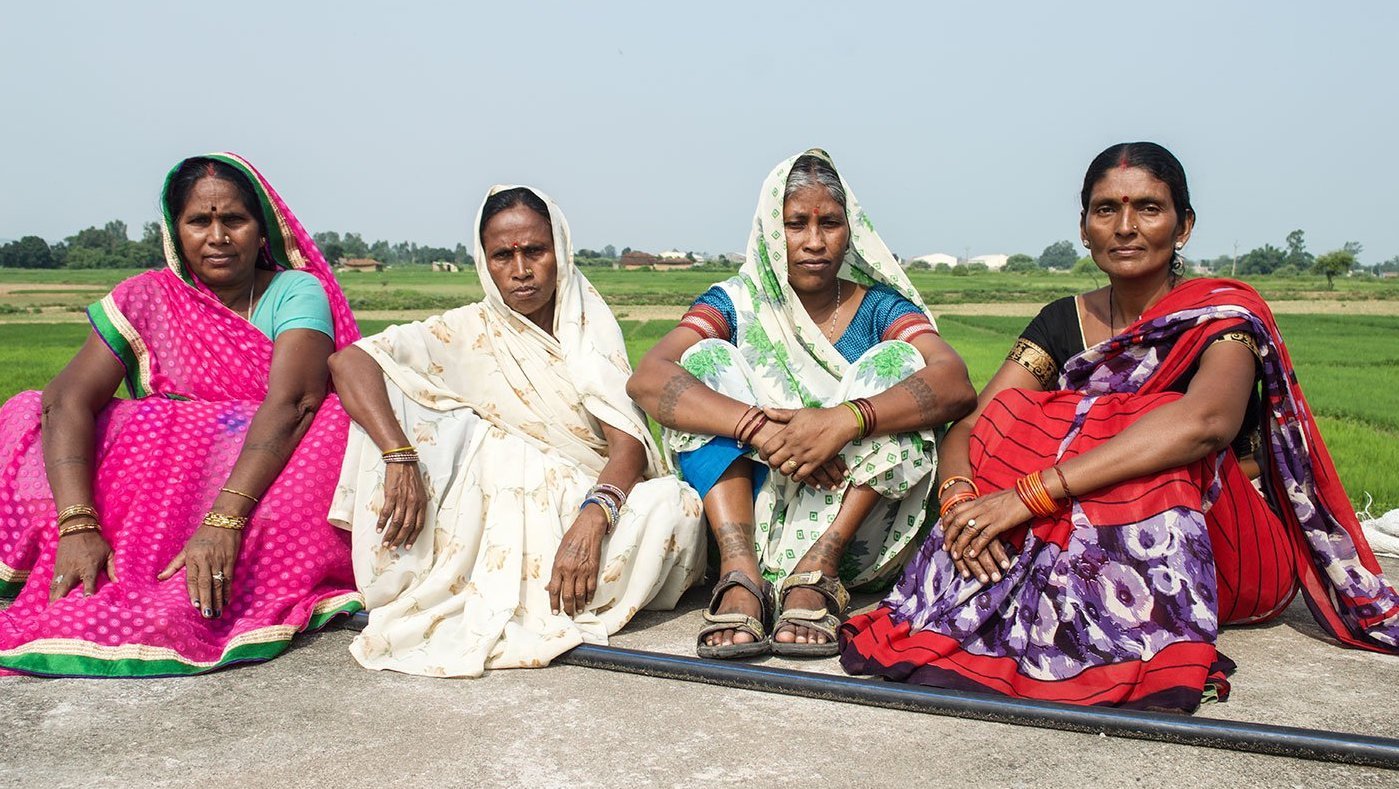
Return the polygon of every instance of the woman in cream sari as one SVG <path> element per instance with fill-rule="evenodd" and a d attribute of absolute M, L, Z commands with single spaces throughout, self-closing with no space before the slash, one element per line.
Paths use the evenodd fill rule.
<path fill-rule="evenodd" d="M 692 489 L 667 472 L 642 415 L 624 392 L 630 369 L 616 318 L 573 262 L 568 227 L 559 209 L 546 196 L 528 187 L 493 187 L 476 222 L 476 264 L 485 300 L 414 324 L 391 327 L 332 358 L 332 371 L 354 426 L 330 518 L 351 528 L 356 580 L 371 610 L 369 624 L 350 649 L 364 667 L 435 676 L 480 676 L 486 669 L 539 666 L 580 643 L 603 644 L 642 607 L 670 608 L 704 568 L 699 499 Z"/>

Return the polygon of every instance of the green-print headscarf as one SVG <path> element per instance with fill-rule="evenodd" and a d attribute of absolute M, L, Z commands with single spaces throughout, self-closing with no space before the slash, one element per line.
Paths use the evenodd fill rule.
<path fill-rule="evenodd" d="M 806 312 L 788 282 L 788 259 L 783 214 L 787 182 L 795 162 L 806 155 L 822 160 L 838 173 L 829 155 L 823 150 L 814 148 L 782 161 L 764 180 L 747 249 L 747 259 L 740 272 L 758 322 L 768 341 L 787 350 L 782 363 L 795 383 L 809 380 L 802 357 L 808 357 L 836 379 L 843 375 L 848 364 Z M 892 253 L 879 236 L 845 179 L 839 178 L 845 193 L 845 211 L 850 233 L 849 244 L 837 276 L 865 285 L 882 283 L 894 289 L 927 313 L 927 308 Z"/>

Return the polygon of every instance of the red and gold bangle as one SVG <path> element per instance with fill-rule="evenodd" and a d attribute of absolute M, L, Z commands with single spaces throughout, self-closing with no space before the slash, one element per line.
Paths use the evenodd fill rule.
<path fill-rule="evenodd" d="M 969 486 L 974 494 L 980 496 L 979 488 L 971 478 L 964 476 L 953 476 L 945 480 L 938 489 L 937 496 L 939 499 L 954 485 L 960 482 Z"/>
<path fill-rule="evenodd" d="M 1018 479 L 1015 485 L 1017 495 L 1031 513 L 1039 517 L 1048 517 L 1053 515 L 1059 510 L 1059 506 L 1049 494 L 1042 481 L 1039 472 L 1034 472 Z"/>

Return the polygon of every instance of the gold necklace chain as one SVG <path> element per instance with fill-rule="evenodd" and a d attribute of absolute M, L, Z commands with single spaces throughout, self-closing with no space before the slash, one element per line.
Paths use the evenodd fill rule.
<path fill-rule="evenodd" d="M 843 282 L 837 279 L 837 291 L 835 301 L 835 307 L 833 311 L 825 332 L 829 342 L 835 343 L 834 331 L 837 318 L 838 318 L 841 305 L 841 294 L 843 286 Z"/>

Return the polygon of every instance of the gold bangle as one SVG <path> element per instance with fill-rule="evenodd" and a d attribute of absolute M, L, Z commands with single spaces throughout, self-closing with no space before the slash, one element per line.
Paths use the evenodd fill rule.
<path fill-rule="evenodd" d="M 384 451 L 380 454 L 383 456 L 391 455 L 396 453 L 413 452 L 416 448 L 412 445 L 405 446 Z"/>
<path fill-rule="evenodd" d="M 95 521 L 87 521 L 79 523 L 73 523 L 59 526 L 57 535 L 61 538 L 72 534 L 102 530 L 100 524 Z"/>
<path fill-rule="evenodd" d="M 202 525 L 223 529 L 238 531 L 243 530 L 247 525 L 250 519 L 247 517 L 227 515 L 220 513 L 210 512 L 203 517 Z"/>
<path fill-rule="evenodd" d="M 970 487 L 973 493 L 979 496 L 979 489 L 975 482 L 971 478 L 964 476 L 952 476 L 945 480 L 938 489 L 937 496 L 939 499 L 954 485 L 960 482 L 964 483 Z"/>
<path fill-rule="evenodd" d="M 61 524 L 68 520 L 81 515 L 86 515 L 95 519 L 99 516 L 96 509 L 89 505 L 72 505 L 59 512 L 57 516 L 57 523 Z"/>
<path fill-rule="evenodd" d="M 227 493 L 247 499 L 255 504 L 259 503 L 259 499 L 247 493 L 227 487 L 220 488 L 220 492 Z"/>

